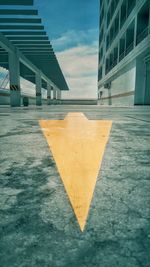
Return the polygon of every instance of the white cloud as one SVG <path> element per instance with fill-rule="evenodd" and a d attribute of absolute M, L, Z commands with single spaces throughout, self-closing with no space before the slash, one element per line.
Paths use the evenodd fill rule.
<path fill-rule="evenodd" d="M 21 77 L 20 81 L 21 83 L 21 92 L 26 95 L 30 96 L 34 96 L 35 98 L 36 94 L 36 91 L 35 84 L 34 84 L 31 82 Z M 42 88 L 42 98 L 46 98 L 45 99 L 47 98 L 47 92 L 46 90 Z"/>
<path fill-rule="evenodd" d="M 97 83 L 98 61 L 98 42 L 94 40 L 91 44 L 86 44 L 88 45 L 81 44 L 75 47 L 70 48 L 63 51 L 59 52 L 56 53 L 58 60 L 70 89 L 68 92 L 63 92 L 62 96 L 64 97 L 62 98 L 96 98 L 97 96 Z M 64 42 L 65 40 L 65 35 L 64 37 Z"/>
<path fill-rule="evenodd" d="M 6 68 L 0 67 L 0 78 L 2 78 L 3 80 L 3 78 L 8 72 L 8 70 L 4 69 Z"/>
<path fill-rule="evenodd" d="M 29 81 L 21 77 L 20 81 L 21 85 L 21 92 L 29 96 L 35 96 L 35 85 Z"/>
<path fill-rule="evenodd" d="M 98 29 L 88 29 L 90 30 L 82 31 L 77 31 L 71 30 L 73 31 L 68 31 L 64 33 L 56 39 L 51 40 L 51 42 L 53 46 L 55 51 L 61 51 L 72 47 L 79 46 L 82 44 L 88 44 L 93 43 L 93 40 L 97 40 L 98 38 Z"/>

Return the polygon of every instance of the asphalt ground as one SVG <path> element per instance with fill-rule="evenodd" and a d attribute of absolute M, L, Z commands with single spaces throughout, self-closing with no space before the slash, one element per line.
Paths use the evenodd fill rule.
<path fill-rule="evenodd" d="M 7 267 L 107 267 L 150 267 L 150 262 L 150 107 L 144 107 L 119 108 L 111 107 L 89 106 L 53 106 L 18 108 L 0 107 L 0 235 L 0 267 Z M 68 112 L 83 112 L 88 119 L 95 120 L 113 120 L 110 137 L 105 152 L 98 178 L 89 214 L 84 232 L 81 231 L 72 209 L 48 145 L 39 125 L 39 120 L 44 119 L 49 120 L 64 119 Z"/>

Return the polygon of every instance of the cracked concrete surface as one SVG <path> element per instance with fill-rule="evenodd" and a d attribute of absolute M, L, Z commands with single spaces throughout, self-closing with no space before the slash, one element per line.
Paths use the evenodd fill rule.
<path fill-rule="evenodd" d="M 94 106 L 46 106 L 42 108 L 31 107 L 27 108 L 16 108 L 0 107 L 0 161 L 1 165 L 0 172 L 0 267 L 77 267 L 149 267 L 150 261 L 150 155 L 150 107 L 115 108 Z M 113 119 L 113 126 L 100 171 L 85 230 L 82 234 L 80 230 L 61 181 L 52 156 L 38 123 L 39 119 L 63 119 L 68 112 L 84 112 L 88 119 Z"/>

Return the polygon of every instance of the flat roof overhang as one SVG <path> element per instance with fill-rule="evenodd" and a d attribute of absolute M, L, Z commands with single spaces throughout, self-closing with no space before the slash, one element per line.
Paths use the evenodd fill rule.
<path fill-rule="evenodd" d="M 20 9 L 3 9 L 1 10 L 0 11 L 0 15 L 30 15 L 35 16 L 33 15 L 38 15 L 38 11 L 36 10 L 30 10 L 26 9 L 28 10 Z"/>
<path fill-rule="evenodd" d="M 33 64 L 37 68 L 42 71 L 43 74 L 50 80 L 61 90 L 69 90 L 68 86 L 62 72 L 57 59 L 53 50 L 52 46 L 46 33 L 42 24 L 41 26 L 41 19 L 36 17 L 33 18 L 29 17 L 30 15 L 37 16 L 38 13 L 37 10 L 20 9 L 12 9 L 9 7 L 8 9 L 1 7 L 1 5 L 33 5 L 33 0 L 0 0 L 0 14 L 3 15 L 15 15 L 15 17 L 11 17 L 5 18 L 7 17 L 0 18 L 0 30 L 2 34 L 0 36 L 3 40 L 2 35 L 4 35 L 7 40 L 11 43 L 13 47 L 16 47 L 21 54 Z M 16 16 L 23 15 L 26 16 L 22 18 Z"/>
<path fill-rule="evenodd" d="M 0 0 L 0 5 L 22 5 L 26 6 L 29 5 L 33 5 L 33 0 Z"/>

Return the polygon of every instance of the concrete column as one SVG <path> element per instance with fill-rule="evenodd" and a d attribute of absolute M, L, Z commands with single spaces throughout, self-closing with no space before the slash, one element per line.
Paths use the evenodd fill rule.
<path fill-rule="evenodd" d="M 49 84 L 47 84 L 47 105 L 50 105 L 51 101 L 51 85 Z"/>
<path fill-rule="evenodd" d="M 112 100 L 111 93 L 111 89 L 112 88 L 108 89 L 108 95 L 109 99 L 108 104 L 111 105 L 112 105 Z"/>
<path fill-rule="evenodd" d="M 53 87 L 53 100 L 56 100 L 57 96 L 57 92 L 56 88 Z"/>
<path fill-rule="evenodd" d="M 136 60 L 136 67 L 135 84 L 135 90 L 134 101 L 134 105 L 144 105 L 145 88 L 146 78 L 146 65 L 143 59 L 139 58 L 137 59 Z"/>
<path fill-rule="evenodd" d="M 60 100 L 61 100 L 61 90 L 59 89 L 57 89 L 57 99 Z"/>
<path fill-rule="evenodd" d="M 145 85 L 145 89 L 144 104 L 146 105 L 150 105 L 150 60 L 146 62 L 145 61 L 146 67 L 146 74 Z"/>
<path fill-rule="evenodd" d="M 20 66 L 19 57 L 17 53 L 11 52 L 9 54 L 9 67 L 10 85 L 10 105 L 13 107 L 19 107 L 21 104 L 21 100 L 20 83 Z"/>
<path fill-rule="evenodd" d="M 36 104 L 37 106 L 41 106 L 42 104 L 41 92 L 42 84 L 41 75 L 40 71 L 34 75 L 37 77 L 35 77 L 36 79 L 35 78 L 36 82 Z"/>

